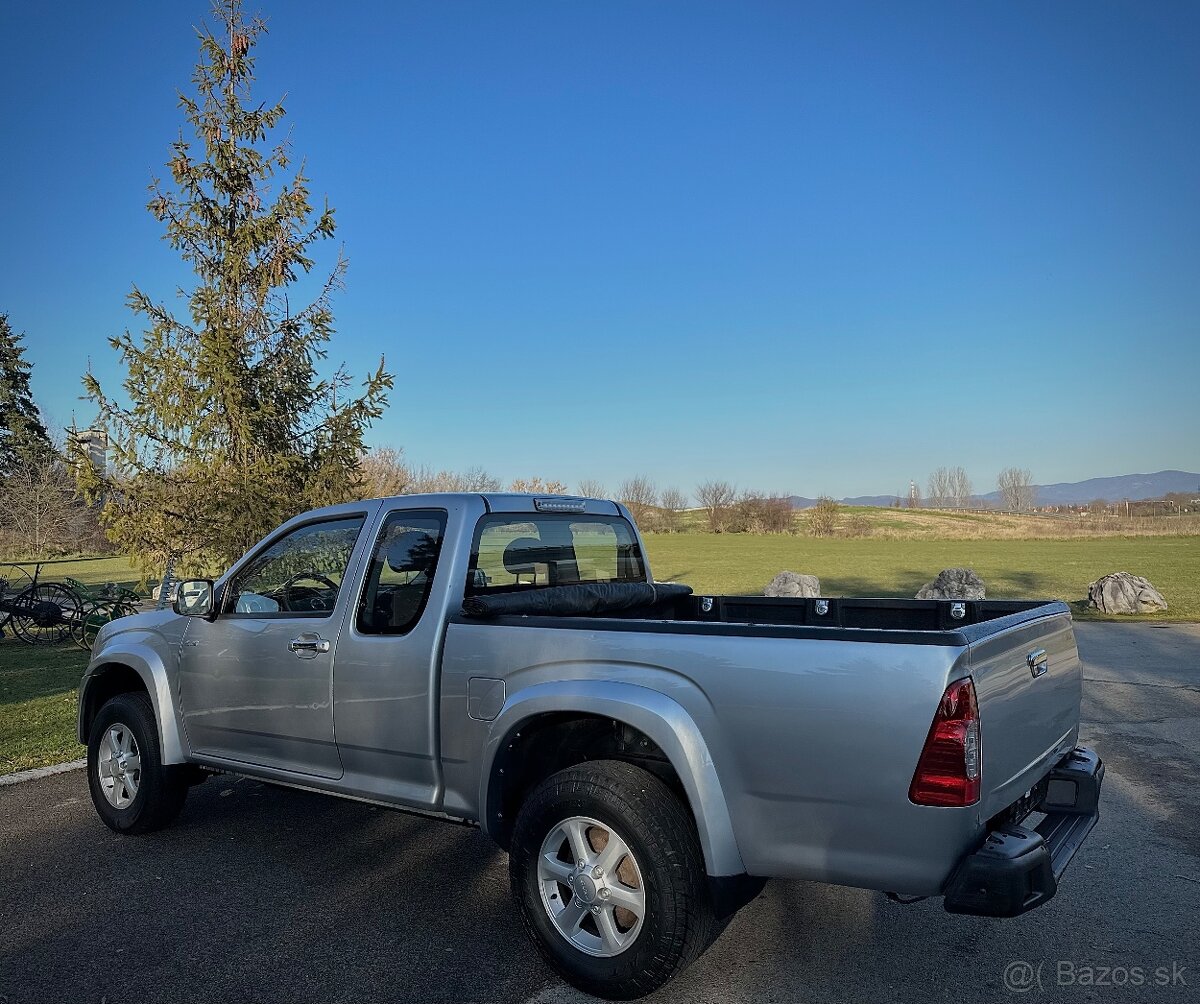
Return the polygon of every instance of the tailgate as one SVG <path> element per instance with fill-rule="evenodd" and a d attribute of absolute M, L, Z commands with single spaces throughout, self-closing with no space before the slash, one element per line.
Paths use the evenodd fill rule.
<path fill-rule="evenodd" d="M 983 766 L 981 807 L 988 818 L 1003 810 L 1033 787 L 1077 742 L 1081 694 L 1081 668 L 1073 634 L 1070 613 L 1063 611 L 1010 627 L 970 642 L 970 663 L 979 705 Z"/>

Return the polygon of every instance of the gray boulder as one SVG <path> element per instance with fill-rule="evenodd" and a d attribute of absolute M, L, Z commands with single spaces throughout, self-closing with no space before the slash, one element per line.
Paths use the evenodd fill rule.
<path fill-rule="evenodd" d="M 1123 571 L 1106 575 L 1088 585 L 1088 605 L 1107 614 L 1131 614 L 1150 613 L 1168 610 L 1168 605 L 1160 592 L 1145 578 Z"/>
<path fill-rule="evenodd" d="M 784 570 L 778 573 L 764 589 L 764 595 L 768 597 L 816 597 L 820 595 L 820 583 L 818 577 Z"/>
<path fill-rule="evenodd" d="M 984 583 L 972 568 L 950 568 L 940 571 L 933 581 L 922 587 L 916 594 L 916 599 L 940 599 L 981 600 L 986 598 Z"/>

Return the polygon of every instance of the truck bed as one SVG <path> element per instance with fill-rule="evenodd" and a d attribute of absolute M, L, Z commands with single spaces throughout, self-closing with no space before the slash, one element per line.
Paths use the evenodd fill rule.
<path fill-rule="evenodd" d="M 730 806 L 742 865 L 752 874 L 799 877 L 922 895 L 938 894 L 953 862 L 979 845 L 991 823 L 1024 797 L 1075 744 L 1081 674 L 1066 603 L 1028 600 L 964 601 L 685 595 L 644 607 L 595 616 L 527 615 L 451 616 L 444 654 L 443 700 L 447 801 L 471 803 L 473 776 L 455 766 L 473 761 L 489 730 L 485 722 L 467 731 L 453 727 L 468 697 L 468 681 L 486 664 L 496 703 L 482 718 L 501 712 L 507 694 L 575 686 L 602 694 L 617 681 L 668 696 L 700 729 Z M 912 804 L 908 787 L 938 702 L 950 681 L 972 676 L 980 705 L 984 770 L 982 798 L 970 808 L 941 809 Z M 1026 659 L 1044 649 L 1049 671 L 1033 677 Z"/>

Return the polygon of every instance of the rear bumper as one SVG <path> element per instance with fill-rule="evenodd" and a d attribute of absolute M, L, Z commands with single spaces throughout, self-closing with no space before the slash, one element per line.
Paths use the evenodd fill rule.
<path fill-rule="evenodd" d="M 1094 751 L 1081 746 L 1068 755 L 1046 776 L 1044 793 L 1034 810 L 1045 815 L 1033 828 L 1009 823 L 989 833 L 981 847 L 961 860 L 944 890 L 944 907 L 948 912 L 997 917 L 1013 917 L 1038 907 L 1054 896 L 1063 873 L 1099 818 L 1099 796 L 1104 773 L 1103 763 Z"/>

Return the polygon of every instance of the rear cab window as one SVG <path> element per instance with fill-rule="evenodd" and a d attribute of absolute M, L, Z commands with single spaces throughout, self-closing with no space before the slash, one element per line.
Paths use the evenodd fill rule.
<path fill-rule="evenodd" d="M 476 528 L 466 586 L 467 596 L 545 587 L 597 583 L 646 582 L 645 564 L 635 533 L 626 519 L 614 516 L 533 513 L 529 514 L 494 514 L 483 517 Z"/>
<path fill-rule="evenodd" d="M 417 625 L 429 597 L 445 532 L 447 515 L 445 510 L 412 511 L 400 510 L 388 514 L 380 531 L 364 581 L 357 614 L 356 628 L 362 634 L 404 634 Z"/>

